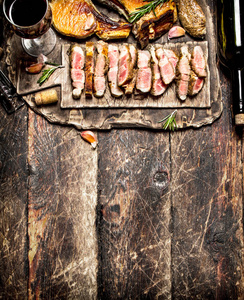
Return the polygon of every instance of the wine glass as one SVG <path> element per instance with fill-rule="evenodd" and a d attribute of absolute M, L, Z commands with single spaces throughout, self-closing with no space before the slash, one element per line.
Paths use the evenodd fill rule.
<path fill-rule="evenodd" d="M 46 55 L 50 53 L 54 48 L 56 43 L 56 36 L 53 30 L 50 28 L 52 23 L 52 12 L 48 0 L 4 0 L 3 5 L 3 9 L 5 17 L 9 21 L 13 28 L 16 34 L 21 37 L 22 45 L 24 49 L 29 55 L 37 57 L 40 54 Z"/>

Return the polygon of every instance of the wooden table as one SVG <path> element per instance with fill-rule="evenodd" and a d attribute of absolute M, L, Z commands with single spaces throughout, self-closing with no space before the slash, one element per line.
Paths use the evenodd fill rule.
<path fill-rule="evenodd" d="M 195 129 L 180 130 L 174 133 L 141 129 L 117 129 L 95 132 L 98 138 L 99 146 L 94 150 L 80 136 L 79 131 L 72 127 L 52 124 L 26 106 L 9 116 L 0 106 L 0 227 L 0 299 L 233 299 L 244 299 L 243 268 L 243 151 L 242 131 L 233 126 L 231 111 L 231 92 L 229 75 L 219 68 L 224 109 L 221 117 L 211 125 Z M 0 64 L 4 66 L 4 56 Z"/>

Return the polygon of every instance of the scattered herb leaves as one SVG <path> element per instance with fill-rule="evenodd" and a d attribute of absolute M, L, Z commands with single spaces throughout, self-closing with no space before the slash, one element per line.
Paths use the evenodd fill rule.
<path fill-rule="evenodd" d="M 168 130 L 173 131 L 177 129 L 177 126 L 175 118 L 177 113 L 177 110 L 175 110 L 170 114 L 166 116 L 166 117 L 159 121 L 157 122 L 160 123 L 164 122 L 163 125 L 163 129 L 165 130 L 170 129 Z"/>
<path fill-rule="evenodd" d="M 156 16 L 155 10 L 158 5 L 162 5 L 161 6 L 166 2 L 168 2 L 168 0 L 154 0 L 150 1 L 146 0 L 143 0 L 143 2 L 148 2 L 148 3 L 142 6 L 137 8 L 136 11 L 132 12 L 129 16 L 129 22 L 132 23 L 136 22 L 137 21 L 143 16 L 146 14 L 151 12 L 152 10 L 155 16 Z"/>
<path fill-rule="evenodd" d="M 38 79 L 37 83 L 41 86 L 54 72 L 56 70 L 59 68 L 63 68 L 64 67 L 63 65 L 59 65 L 52 63 L 45 63 L 48 64 L 55 66 L 54 67 L 49 68 L 42 71 L 42 74 L 40 78 Z"/>

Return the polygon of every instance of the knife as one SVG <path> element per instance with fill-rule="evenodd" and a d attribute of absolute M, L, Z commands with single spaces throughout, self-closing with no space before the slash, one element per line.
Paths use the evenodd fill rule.
<path fill-rule="evenodd" d="M 16 89 L 13 84 L 5 74 L 0 69 L 0 101 L 3 107 L 9 115 L 10 114 L 14 112 L 23 106 L 25 103 L 24 99 L 19 95 L 17 94 Z"/>

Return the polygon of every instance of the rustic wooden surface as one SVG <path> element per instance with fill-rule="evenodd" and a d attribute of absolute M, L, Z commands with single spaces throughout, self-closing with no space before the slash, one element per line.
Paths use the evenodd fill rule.
<path fill-rule="evenodd" d="M 95 150 L 81 138 L 78 130 L 73 127 L 50 123 L 26 105 L 10 116 L 0 107 L 0 248 L 0 299 L 221 299 L 244 299 L 243 258 L 243 145 L 242 129 L 237 130 L 233 125 L 231 110 L 231 91 L 229 74 L 220 68 L 220 81 L 224 107 L 222 116 L 211 125 L 195 129 L 180 130 L 173 133 L 143 129 L 117 129 L 95 132 L 98 138 L 99 145 Z M 1 61 L 1 67 L 5 70 L 5 54 Z M 9 27 L 4 27 L 4 32 L 8 31 Z M 1 39 L 2 45 L 6 39 Z"/>

